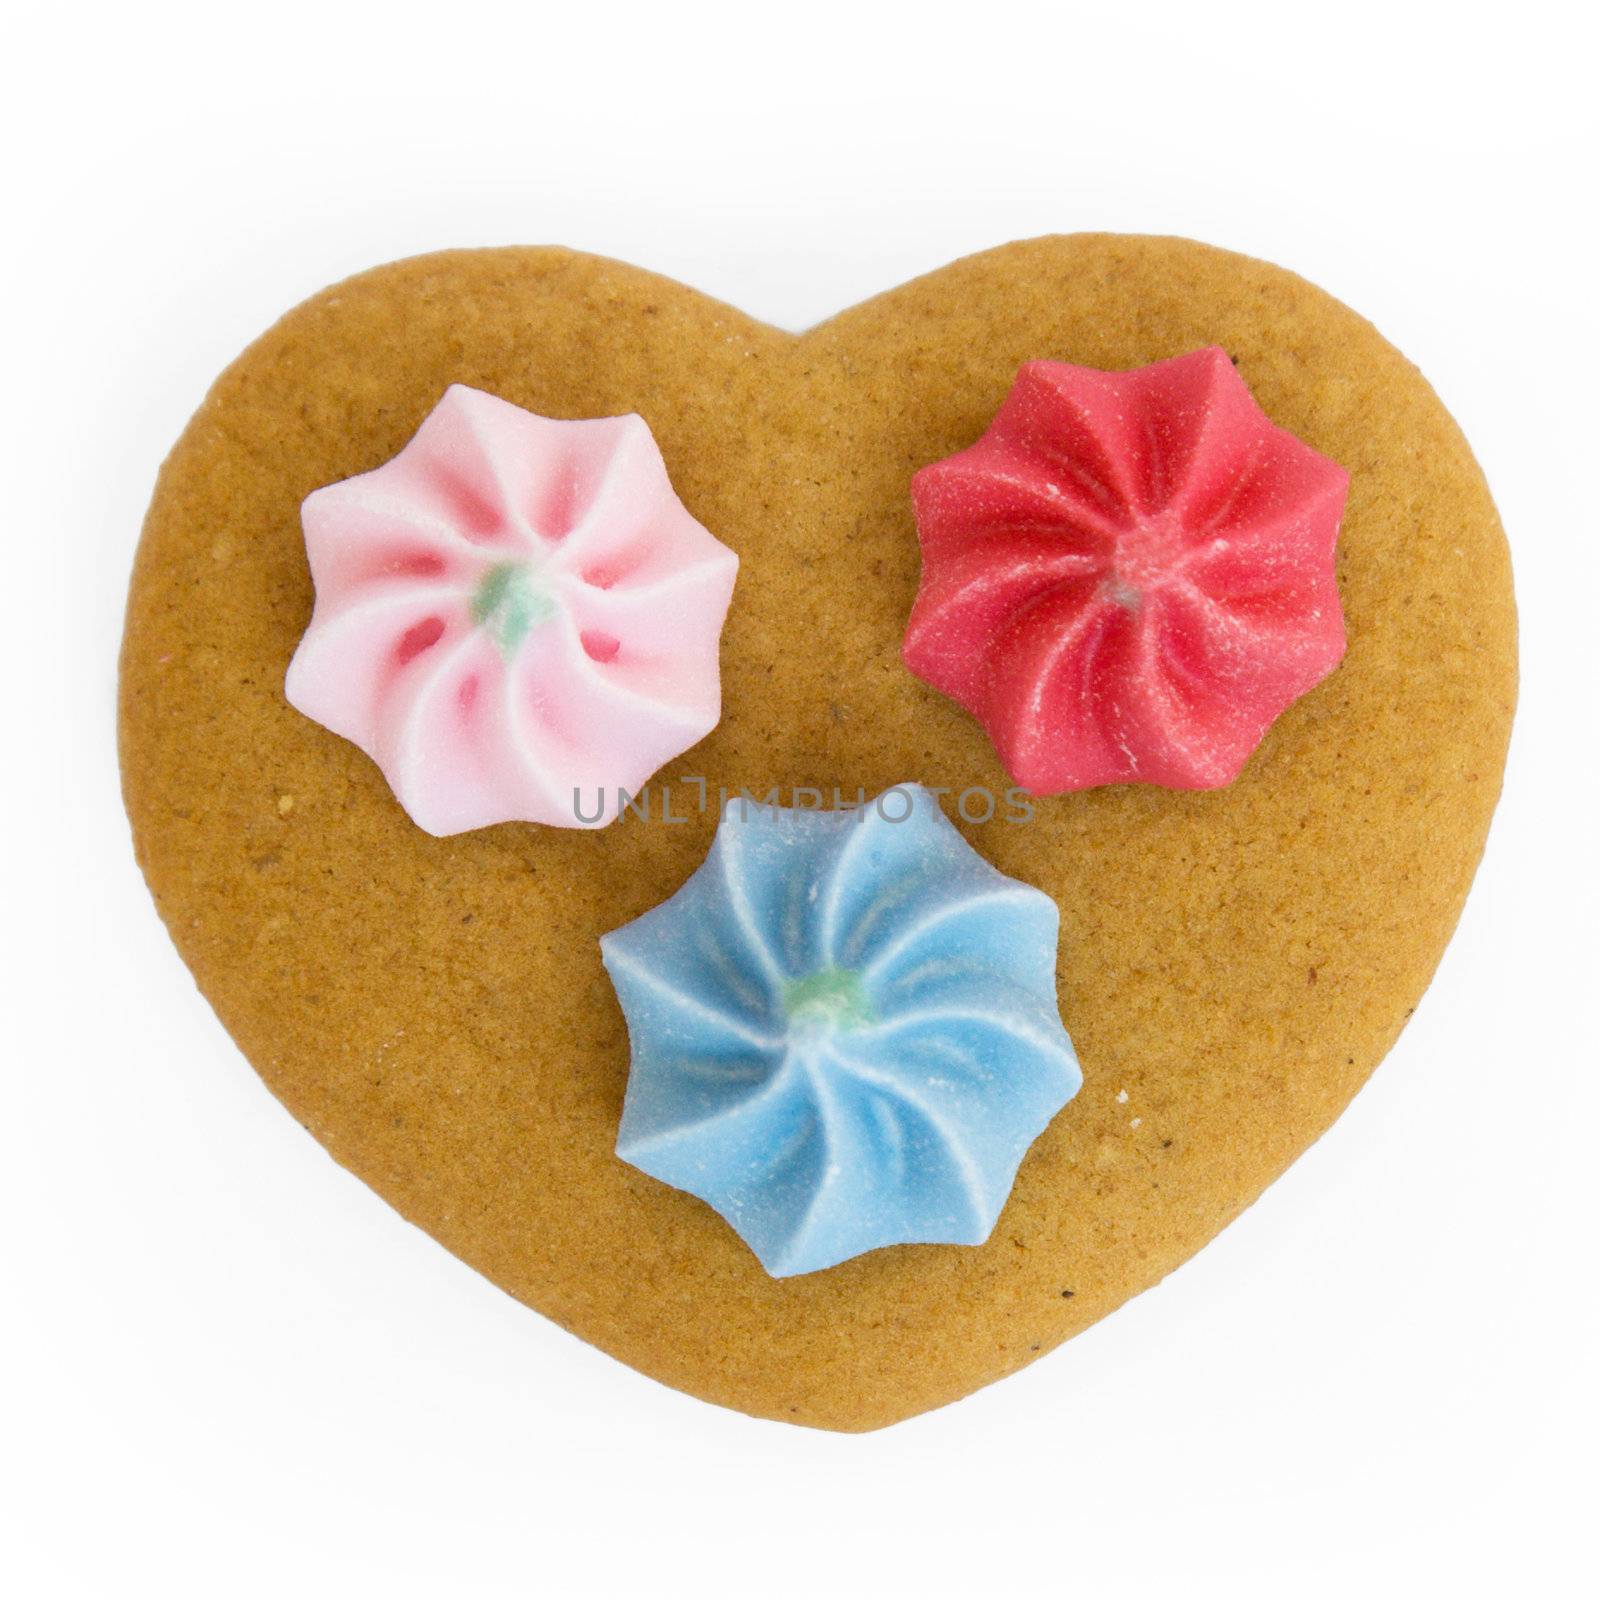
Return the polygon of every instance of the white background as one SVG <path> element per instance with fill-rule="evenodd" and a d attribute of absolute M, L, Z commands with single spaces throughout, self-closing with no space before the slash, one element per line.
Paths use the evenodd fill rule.
<path fill-rule="evenodd" d="M 739 5 L 275 4 L 11 5 L 5 39 L 4 484 L 4 1102 L 1 1108 L 0 1589 L 33 1596 L 1012 1595 L 1592 1594 L 1596 1339 L 1595 744 L 1595 51 L 1569 7 L 1300 6 Z M 522 1309 L 399 1220 L 280 1111 L 221 1031 L 167 942 L 133 866 L 113 763 L 114 662 L 127 569 L 156 466 L 217 371 L 279 312 L 336 277 L 399 255 L 449 245 L 560 241 L 656 268 L 793 329 L 958 255 L 1018 236 L 1090 228 L 1182 233 L 1288 264 L 1365 312 L 1425 369 L 1476 445 L 1512 538 L 1524 630 L 1524 690 L 1505 798 L 1461 931 L 1402 1043 L 1344 1119 L 1250 1213 L 1165 1284 L 1021 1375 L 948 1409 L 871 1437 L 828 1436 L 745 1419 L 657 1387 Z"/>

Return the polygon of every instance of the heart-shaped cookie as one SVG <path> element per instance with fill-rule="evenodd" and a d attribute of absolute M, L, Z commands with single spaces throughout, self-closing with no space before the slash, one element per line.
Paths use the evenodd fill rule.
<path fill-rule="evenodd" d="M 518 1298 L 641 1371 L 708 1399 L 764 1416 L 838 1429 L 870 1429 L 951 1400 L 1020 1367 L 1163 1277 L 1234 1217 L 1336 1118 L 1414 1010 L 1461 909 L 1498 792 L 1515 691 L 1515 622 L 1506 545 L 1483 478 L 1458 430 L 1418 372 L 1350 310 L 1283 270 L 1182 240 L 1079 235 L 1013 245 L 954 264 L 794 337 L 638 269 L 553 249 L 445 253 L 385 267 L 329 289 L 287 316 L 224 373 L 164 467 L 136 562 L 122 663 L 121 758 L 138 854 L 172 936 L 222 1019 L 271 1088 L 330 1151 L 410 1219 Z M 1005 791 L 1008 781 L 978 724 L 903 668 L 899 647 L 919 575 L 910 476 L 978 438 L 1026 359 L 1129 368 L 1215 343 L 1227 349 L 1270 417 L 1351 471 L 1338 565 L 1350 647 L 1342 667 L 1279 720 L 1235 784 L 1212 793 L 1115 786 L 1035 801 L 1033 820 L 962 827 L 998 869 L 1047 891 L 1061 907 L 1060 1000 L 1083 1064 L 1085 1086 L 1036 1143 L 986 1245 L 884 1248 L 825 1271 L 774 1280 L 711 1208 L 616 1159 L 629 1045 L 597 940 L 677 889 L 708 849 L 718 788 L 879 790 L 904 781 Z M 288 707 L 283 674 L 312 607 L 298 506 L 311 490 L 389 459 L 456 381 L 553 417 L 645 416 L 688 509 L 742 558 L 722 649 L 724 716 L 714 733 L 664 772 L 687 823 L 626 818 L 594 833 L 513 823 L 439 839 L 411 824 L 366 756 Z M 711 808 L 683 807 L 699 776 Z"/>

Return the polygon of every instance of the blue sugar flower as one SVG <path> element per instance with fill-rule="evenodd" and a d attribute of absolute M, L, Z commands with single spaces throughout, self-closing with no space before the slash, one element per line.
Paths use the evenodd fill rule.
<path fill-rule="evenodd" d="M 1082 1083 L 1075 1052 L 1058 1015 L 1055 980 L 1059 912 L 1048 895 L 999 873 L 966 844 L 926 789 L 905 784 L 861 810 L 827 812 L 733 803 L 705 862 L 671 899 L 601 940 L 602 955 L 627 1018 L 633 1060 L 616 1151 L 628 1163 L 709 1203 L 742 1235 L 770 1274 L 781 1277 L 817 1270 L 892 1243 L 982 1243 L 994 1226 L 1026 1149 Z"/>

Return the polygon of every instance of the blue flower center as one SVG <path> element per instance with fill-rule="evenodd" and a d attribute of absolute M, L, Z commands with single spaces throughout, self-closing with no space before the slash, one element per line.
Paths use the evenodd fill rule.
<path fill-rule="evenodd" d="M 809 1030 L 838 1028 L 846 1029 L 865 1025 L 875 1020 L 875 1013 L 858 973 L 828 966 L 803 978 L 790 980 L 784 985 L 783 1002 L 790 1027 Z"/>

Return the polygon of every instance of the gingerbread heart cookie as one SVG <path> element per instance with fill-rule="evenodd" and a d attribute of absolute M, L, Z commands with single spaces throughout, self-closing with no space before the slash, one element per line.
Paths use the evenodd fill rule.
<path fill-rule="evenodd" d="M 1086 235 L 1019 243 L 959 262 L 793 337 L 636 268 L 551 248 L 452 252 L 386 266 L 329 289 L 285 317 L 222 375 L 163 468 L 136 559 L 122 660 L 120 733 L 125 792 L 139 858 L 171 935 L 217 1013 L 272 1090 L 331 1153 L 419 1226 L 519 1299 L 646 1374 L 747 1413 L 835 1429 L 872 1429 L 952 1400 L 1029 1362 L 1164 1276 L 1248 1205 L 1337 1117 L 1414 1011 L 1460 912 L 1498 793 L 1515 692 L 1515 616 L 1505 540 L 1482 476 L 1458 430 L 1418 372 L 1357 315 L 1286 271 L 1184 240 Z M 978 719 L 907 669 L 900 652 L 921 576 L 912 476 L 976 445 L 1027 362 L 1122 371 L 1215 346 L 1226 352 L 1267 417 L 1349 474 L 1336 571 L 1348 651 L 1326 655 L 1231 783 L 1191 791 L 1112 782 L 953 819 L 986 862 L 1060 908 L 1056 989 L 1083 1083 L 1032 1145 L 986 1243 L 897 1245 L 776 1277 L 711 1206 L 616 1156 L 629 1068 L 629 1034 L 599 944 L 684 886 L 713 844 L 717 790 L 876 794 L 900 783 L 1005 794 L 1012 781 Z M 301 502 L 395 458 L 454 384 L 555 419 L 644 418 L 686 513 L 739 561 L 721 644 L 721 722 L 656 774 L 677 806 L 587 829 L 513 821 L 438 836 L 413 823 L 368 755 L 289 705 L 284 677 L 313 609 Z M 503 626 L 514 595 L 483 602 Z"/>

